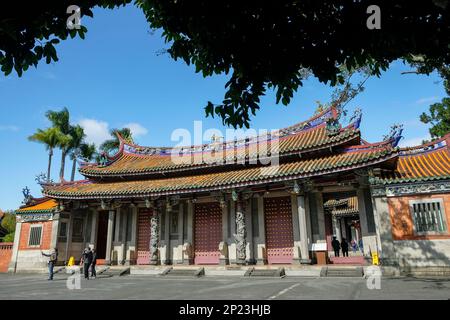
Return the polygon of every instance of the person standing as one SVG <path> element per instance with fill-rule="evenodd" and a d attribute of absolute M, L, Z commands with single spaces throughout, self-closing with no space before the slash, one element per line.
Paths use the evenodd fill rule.
<path fill-rule="evenodd" d="M 357 245 L 355 240 L 353 239 L 352 238 L 351 244 L 352 250 L 354 254 L 356 253 L 357 249 Z"/>
<path fill-rule="evenodd" d="M 54 248 L 47 254 L 42 251 L 41 250 L 41 254 L 49 259 L 48 262 L 48 271 L 49 273 L 48 280 L 53 280 L 54 271 L 54 267 L 57 261 L 58 257 L 58 252 L 57 248 Z"/>
<path fill-rule="evenodd" d="M 91 271 L 92 269 L 91 273 L 91 275 L 95 280 L 96 276 L 96 267 L 97 257 L 96 250 L 94 249 L 92 249 L 92 256 Z"/>
<path fill-rule="evenodd" d="M 340 245 L 339 239 L 338 241 L 336 238 L 336 236 L 333 236 L 333 239 L 331 243 L 332 246 L 334 251 L 335 257 L 339 257 Z"/>
<path fill-rule="evenodd" d="M 82 254 L 81 263 L 83 266 L 84 276 L 86 280 L 89 280 L 89 269 L 92 263 L 93 254 L 90 248 L 86 248 Z"/>
<path fill-rule="evenodd" d="M 344 257 L 348 257 L 348 253 L 349 245 L 345 238 L 342 238 L 341 245 L 343 256 Z"/>

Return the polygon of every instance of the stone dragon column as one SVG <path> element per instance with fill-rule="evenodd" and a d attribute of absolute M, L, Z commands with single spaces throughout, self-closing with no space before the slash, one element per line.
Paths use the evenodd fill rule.
<path fill-rule="evenodd" d="M 150 249 L 149 247 L 150 255 L 150 265 L 157 265 L 159 261 L 158 256 L 159 233 L 159 225 L 160 207 L 156 205 L 153 205 L 153 211 L 151 216 L 150 225 Z"/>
<path fill-rule="evenodd" d="M 233 193 L 233 199 L 236 203 L 236 234 L 234 235 L 236 243 L 236 263 L 240 265 L 246 264 L 246 229 L 245 216 L 243 210 L 243 203 L 238 194 Z"/>

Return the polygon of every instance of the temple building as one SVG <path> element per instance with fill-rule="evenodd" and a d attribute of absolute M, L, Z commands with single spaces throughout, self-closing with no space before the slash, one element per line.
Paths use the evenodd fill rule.
<path fill-rule="evenodd" d="M 79 169 L 85 180 L 73 182 L 42 184 L 44 199 L 30 198 L 26 205 L 17 211 L 17 232 L 9 271 L 17 271 L 45 266 L 39 250 L 58 247 L 60 264 L 66 263 L 72 255 L 78 260 L 84 246 L 96 247 L 100 263 L 116 265 L 280 265 L 315 264 L 317 247 L 327 251 L 332 259 L 331 237 L 353 241 L 358 245 L 351 257 L 355 263 L 370 263 L 371 254 L 377 251 L 383 265 L 404 268 L 418 266 L 450 266 L 450 134 L 429 144 L 411 148 L 398 148 L 402 130 L 395 130 L 384 142 L 370 143 L 362 139 L 359 127 L 362 115 L 357 113 L 347 125 L 340 125 L 340 110 L 331 107 L 305 121 L 281 130 L 240 140 L 218 141 L 203 145 L 171 148 L 139 146 L 120 138 L 120 148 L 115 154 L 106 156 L 100 164 L 85 163 Z"/>

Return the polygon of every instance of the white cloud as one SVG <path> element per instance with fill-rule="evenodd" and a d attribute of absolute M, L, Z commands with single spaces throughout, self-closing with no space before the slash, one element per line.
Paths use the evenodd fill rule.
<path fill-rule="evenodd" d="M 109 124 L 106 122 L 93 119 L 83 119 L 79 121 L 80 126 L 82 126 L 86 135 L 86 142 L 95 144 L 98 146 L 106 140 L 111 138 L 109 131 Z"/>
<path fill-rule="evenodd" d="M 421 145 L 423 140 L 430 140 L 430 138 L 429 136 L 425 136 L 423 137 L 417 137 L 403 140 L 403 139 L 400 141 L 399 146 L 402 147 L 411 147 Z"/>
<path fill-rule="evenodd" d="M 438 98 L 440 97 L 434 96 L 430 97 L 427 97 L 419 99 L 414 103 L 419 104 L 424 104 L 428 103 L 435 102 L 440 99 Z"/>
<path fill-rule="evenodd" d="M 134 137 L 142 136 L 147 134 L 148 132 L 148 130 L 144 127 L 141 125 L 137 123 L 129 123 L 122 126 L 124 128 L 128 128 L 130 129 L 133 136 Z"/>
<path fill-rule="evenodd" d="M 10 131 L 15 132 L 19 131 L 19 127 L 12 125 L 0 125 L 0 131 Z"/>

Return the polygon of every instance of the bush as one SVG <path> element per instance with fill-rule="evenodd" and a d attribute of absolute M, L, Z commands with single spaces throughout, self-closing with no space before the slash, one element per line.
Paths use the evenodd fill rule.
<path fill-rule="evenodd" d="M 15 231 L 16 223 L 16 216 L 14 213 L 10 212 L 5 212 L 5 215 L 1 223 L 1 226 L 5 228 L 8 232 L 8 233 L 12 233 Z"/>
<path fill-rule="evenodd" d="M 1 223 L 1 227 L 7 231 L 6 235 L 2 238 L 0 238 L 0 242 L 12 242 L 14 241 L 14 237 L 16 224 L 16 216 L 14 213 L 10 212 L 5 212 L 4 218 L 3 218 Z"/>
<path fill-rule="evenodd" d="M 8 234 L 2 238 L 2 242 L 14 242 L 15 232 L 13 232 Z"/>

